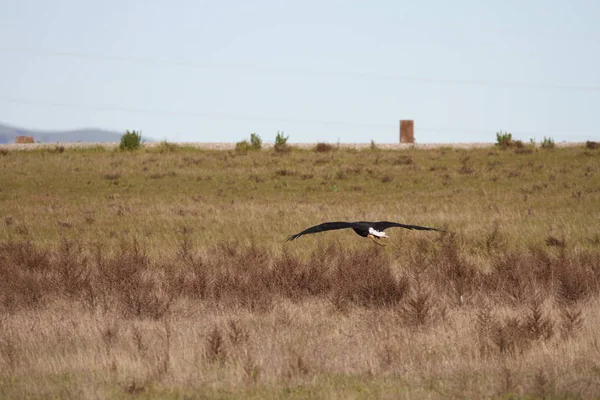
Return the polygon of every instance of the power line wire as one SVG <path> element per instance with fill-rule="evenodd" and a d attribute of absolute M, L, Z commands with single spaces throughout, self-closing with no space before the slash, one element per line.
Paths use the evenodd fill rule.
<path fill-rule="evenodd" d="M 398 124 L 380 123 L 365 123 L 323 120 L 302 119 L 286 117 L 275 117 L 253 116 L 225 113 L 215 113 L 184 111 L 174 111 L 127 107 L 112 105 L 88 105 L 39 100 L 0 96 L 0 101 L 11 104 L 78 109 L 101 111 L 150 114 L 152 115 L 196 117 L 216 120 L 235 121 L 244 121 L 275 122 L 288 124 L 305 125 L 314 125 L 337 126 L 353 128 L 389 130 L 398 130 Z M 426 127 L 417 126 L 419 132 L 443 133 L 451 133 L 492 134 L 498 132 L 498 129 L 472 128 L 450 128 Z M 514 134 L 540 137 L 553 134 L 549 132 L 510 131 Z M 594 136 L 598 134 L 576 132 L 572 132 L 573 135 L 588 136 Z"/>
<path fill-rule="evenodd" d="M 487 80 L 452 79 L 406 76 L 390 75 L 377 73 L 341 71 L 327 71 L 293 67 L 275 67 L 245 63 L 241 64 L 223 64 L 153 58 L 125 56 L 112 56 L 78 52 L 54 50 L 19 48 L 14 48 L 0 45 L 0 52 L 25 54 L 48 57 L 63 57 L 114 62 L 125 62 L 138 64 L 171 66 L 173 67 L 199 69 L 232 70 L 243 70 L 264 73 L 279 73 L 334 77 L 344 77 L 354 79 L 360 79 L 409 82 L 425 84 L 433 84 L 479 86 L 515 89 L 526 89 L 572 91 L 600 92 L 600 85 L 576 85 L 552 84 L 543 82 L 521 81 Z"/>
<path fill-rule="evenodd" d="M 225 113 L 214 113 L 186 111 L 175 111 L 140 108 L 127 107 L 111 105 L 87 105 L 40 100 L 27 99 L 1 96 L 0 99 L 6 103 L 54 107 L 95 110 L 98 111 L 112 111 L 132 113 L 138 113 L 154 115 L 173 116 L 201 117 L 209 119 L 236 121 L 251 121 L 278 122 L 295 124 L 318 125 L 335 125 L 352 127 L 373 128 L 386 128 L 395 127 L 395 125 L 389 124 L 367 123 L 359 123 L 319 120 L 300 119 L 285 117 L 271 117 L 253 116 Z"/>

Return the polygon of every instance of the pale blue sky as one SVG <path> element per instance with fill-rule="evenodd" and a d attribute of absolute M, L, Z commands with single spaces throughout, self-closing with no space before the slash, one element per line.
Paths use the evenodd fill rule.
<path fill-rule="evenodd" d="M 284 130 L 292 142 L 365 142 L 392 143 L 398 141 L 398 119 L 415 119 L 416 142 L 494 142 L 497 130 L 511 131 L 519 139 L 551 137 L 556 141 L 600 140 L 600 1 L 313 1 L 262 1 L 110 0 L 101 1 L 51 0 L 2 0 L 0 6 L 0 122 L 31 128 L 51 130 L 96 127 L 119 131 L 135 129 L 150 137 L 172 141 L 233 142 L 257 132 L 266 141 L 273 141 L 277 130 Z"/>

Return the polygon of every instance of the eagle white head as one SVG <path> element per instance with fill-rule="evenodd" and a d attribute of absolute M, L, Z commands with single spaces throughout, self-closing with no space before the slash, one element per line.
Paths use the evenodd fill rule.
<path fill-rule="evenodd" d="M 388 237 L 385 232 L 381 231 L 382 232 L 378 231 L 371 227 L 369 227 L 369 234 L 370 234 L 376 237 L 383 238 L 388 238 Z"/>

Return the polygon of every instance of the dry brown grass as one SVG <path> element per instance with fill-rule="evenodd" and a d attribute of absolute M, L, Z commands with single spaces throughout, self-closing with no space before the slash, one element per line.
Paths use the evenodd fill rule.
<path fill-rule="evenodd" d="M 347 253 L 339 243 L 315 248 L 307 260 L 284 251 L 272 253 L 257 244 L 242 246 L 221 242 L 208 254 L 192 249 L 183 241 L 178 257 L 160 262 L 150 260 L 137 242 L 123 243 L 119 253 L 106 257 L 99 248 L 86 248 L 65 240 L 49 251 L 28 242 L 10 242 L 0 245 L 0 360 L 3 397 L 24 397 L 59 391 L 66 397 L 104 397 L 119 387 L 116 397 L 139 393 L 162 397 L 162 389 L 176 393 L 230 394 L 278 397 L 284 388 L 310 386 L 321 395 L 333 390 L 350 395 L 354 384 L 370 393 L 419 397 L 518 395 L 592 397 L 598 393 L 596 326 L 599 322 L 600 255 L 596 252 L 536 248 L 526 252 L 489 255 L 492 272 L 484 272 L 460 257 L 455 236 L 447 235 L 434 240 L 422 240 L 408 258 L 398 249 L 365 248 Z M 386 380 L 392 377 L 398 381 L 392 387 Z M 538 386 L 543 375 L 544 393 Z"/>
<path fill-rule="evenodd" d="M 265 151 L 244 155 L 176 149 L 165 153 L 148 151 L 126 155 L 104 151 L 82 153 L 74 150 L 6 154 L 3 158 L 12 173 L 1 172 L 2 230 L 0 240 L 0 398 L 290 398 L 597 398 L 600 394 L 600 350 L 597 331 L 600 321 L 600 252 L 597 225 L 590 222 L 598 217 L 597 149 L 564 149 L 526 154 L 491 150 L 456 151 L 451 149 L 399 152 L 342 150 L 319 152 L 313 149 L 283 153 Z M 348 231 L 331 232 L 284 243 L 286 235 L 323 220 L 382 218 L 447 228 L 451 234 L 390 230 L 390 244 L 382 249 Z"/>

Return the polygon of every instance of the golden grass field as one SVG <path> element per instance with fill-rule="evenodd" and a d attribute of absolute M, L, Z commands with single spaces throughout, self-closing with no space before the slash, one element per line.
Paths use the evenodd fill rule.
<path fill-rule="evenodd" d="M 0 398 L 118 398 L 343 398 L 600 398 L 600 150 L 591 145 L 549 149 L 534 147 L 508 148 L 350 149 L 324 146 L 280 152 L 269 149 L 258 151 L 206 150 L 164 143 L 133 152 L 97 147 L 83 149 L 52 146 L 30 151 L 0 149 Z M 338 220 L 388 220 L 447 229 L 448 234 L 389 228 L 385 248 L 346 230 L 304 236 L 291 243 L 285 237 L 318 223 Z"/>

